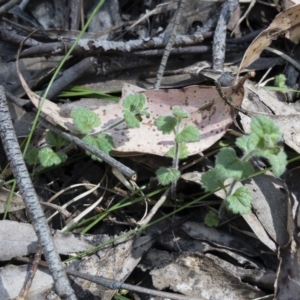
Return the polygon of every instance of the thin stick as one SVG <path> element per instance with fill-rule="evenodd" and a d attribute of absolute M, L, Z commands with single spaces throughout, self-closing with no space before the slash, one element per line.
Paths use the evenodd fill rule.
<path fill-rule="evenodd" d="M 174 21 L 174 23 L 169 39 L 165 48 L 164 52 L 157 75 L 155 84 L 154 88 L 159 90 L 161 83 L 161 82 L 164 72 L 167 62 L 169 56 L 172 48 L 175 41 L 177 28 L 179 24 L 182 13 L 184 8 L 186 4 L 186 0 L 178 0 L 180 1 L 176 14 Z"/>
<path fill-rule="evenodd" d="M 7 12 L 16 5 L 17 5 L 22 1 L 20 0 L 12 0 L 2 6 L 0 8 L 0 15 L 1 15 Z"/>
<path fill-rule="evenodd" d="M 73 300 L 77 299 L 71 286 L 59 256 L 56 250 L 49 227 L 35 191 L 23 158 L 13 126 L 8 107 L 4 88 L 0 85 L 0 134 L 3 145 L 21 194 L 23 199 L 31 221 L 43 250 L 43 252 L 49 265 L 49 269 L 54 281 L 55 288 L 60 297 L 66 299 Z"/>
<path fill-rule="evenodd" d="M 227 24 L 232 14 L 236 8 L 238 4 L 238 0 L 227 0 L 223 5 L 215 31 L 213 43 L 213 70 L 222 71 L 223 71 L 224 62 L 225 60 L 226 38 L 226 34 Z"/>
<path fill-rule="evenodd" d="M 25 283 L 16 300 L 25 300 L 29 290 L 31 286 L 35 275 L 38 268 L 38 265 L 41 259 L 42 249 L 40 244 L 38 242 L 37 248 L 28 277 L 26 279 Z"/>
<path fill-rule="evenodd" d="M 106 278 L 101 276 L 95 276 L 75 271 L 76 270 L 65 270 L 70 275 L 90 281 L 105 287 L 112 290 L 123 289 L 156 296 L 163 298 L 178 300 L 199 300 L 199 297 L 196 298 L 172 293 L 159 291 L 139 286 L 136 286 L 111 279 Z M 31 263 L 27 258 L 22 257 L 18 257 L 17 260 L 22 262 Z M 47 264 L 41 261 L 39 264 L 44 267 L 48 267 Z"/>
<path fill-rule="evenodd" d="M 135 172 L 129 168 L 113 158 L 101 151 L 86 143 L 80 139 L 70 134 L 59 129 L 45 119 L 41 117 L 40 120 L 41 124 L 52 131 L 58 135 L 75 144 L 79 147 L 90 152 L 100 158 L 111 166 L 116 168 L 117 169 L 128 178 L 135 181 L 137 178 L 136 172 Z"/>

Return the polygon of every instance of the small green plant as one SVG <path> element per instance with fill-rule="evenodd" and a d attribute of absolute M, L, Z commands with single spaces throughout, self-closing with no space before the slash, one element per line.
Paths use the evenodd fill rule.
<path fill-rule="evenodd" d="M 174 134 L 174 146 L 170 148 L 166 155 L 169 157 L 173 158 L 172 166 L 168 168 L 164 167 L 159 168 L 156 173 L 159 182 L 163 185 L 167 185 L 172 184 L 172 193 L 174 197 L 175 191 L 176 183 L 180 176 L 180 172 L 178 169 L 178 164 L 179 160 L 187 157 L 189 153 L 186 144 L 187 143 L 195 142 L 200 140 L 200 135 L 199 131 L 197 127 L 192 125 L 181 126 L 182 120 L 188 118 L 189 114 L 180 108 L 175 106 L 172 111 L 172 116 L 160 116 L 155 120 L 155 124 L 160 131 L 164 134 Z"/>
<path fill-rule="evenodd" d="M 217 213 L 213 212 L 214 211 L 209 211 L 206 215 L 204 221 L 205 224 L 210 227 L 218 226 L 219 224 L 219 219 Z"/>
<path fill-rule="evenodd" d="M 82 140 L 105 153 L 107 154 L 114 148 L 113 140 L 111 136 L 102 132 L 96 136 L 92 135 L 94 128 L 101 126 L 101 120 L 96 113 L 86 108 L 79 107 L 72 110 L 71 115 L 74 124 L 78 132 L 83 135 Z M 39 161 L 43 167 L 48 167 L 59 164 L 67 160 L 67 156 L 63 151 L 59 151 L 62 147 L 67 145 L 69 143 L 52 132 L 48 132 L 46 138 L 47 146 L 41 149 L 33 148 L 26 154 L 26 160 L 28 164 L 35 164 Z M 147 118 L 149 115 L 146 105 L 146 97 L 142 94 L 131 94 L 124 98 L 122 103 L 124 119 L 115 123 L 106 128 L 105 131 L 109 130 L 125 122 L 129 128 L 139 127 L 144 114 Z M 101 161 L 101 159 L 87 151 L 86 153 L 91 156 L 92 159 Z"/>
<path fill-rule="evenodd" d="M 47 146 L 39 150 L 38 148 L 34 147 L 28 151 L 25 157 L 26 162 L 31 165 L 36 165 L 37 163 L 41 163 L 43 167 L 50 167 L 54 165 L 57 165 L 61 163 L 66 161 L 67 156 L 61 149 L 69 143 L 67 141 L 49 130 L 46 135 L 46 142 Z"/>
<path fill-rule="evenodd" d="M 286 89 L 287 89 L 286 82 L 286 76 L 284 74 L 280 74 L 275 77 L 274 86 L 279 88 Z"/>
<path fill-rule="evenodd" d="M 251 211 L 252 197 L 250 191 L 244 186 L 234 189 L 235 184 L 239 181 L 245 179 L 253 174 L 254 170 L 249 160 L 254 156 L 262 157 L 268 160 L 275 176 L 280 176 L 285 170 L 287 162 L 287 158 L 282 145 L 282 135 L 278 126 L 269 118 L 265 116 L 256 116 L 252 118 L 251 127 L 251 134 L 242 136 L 236 140 L 236 144 L 244 153 L 240 159 L 234 149 L 230 147 L 221 149 L 217 155 L 215 168 L 202 174 L 201 182 L 206 191 L 213 192 L 218 189 L 223 189 L 226 195 L 225 202 L 226 208 L 230 211 L 236 214 L 247 214 Z"/>
<path fill-rule="evenodd" d="M 284 74 L 280 74 L 276 76 L 275 75 L 274 85 L 272 86 L 265 86 L 265 87 L 267 90 L 283 92 L 287 92 L 291 94 L 292 98 L 294 98 L 294 95 L 299 94 L 298 84 L 297 86 L 296 84 L 293 88 L 289 88 L 286 84 L 286 77 Z"/>

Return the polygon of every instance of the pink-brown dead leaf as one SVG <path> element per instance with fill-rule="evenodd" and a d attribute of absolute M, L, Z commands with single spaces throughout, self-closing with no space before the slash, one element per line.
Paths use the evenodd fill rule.
<path fill-rule="evenodd" d="M 125 144 L 122 136 L 118 135 L 115 140 L 117 151 L 136 151 L 150 153 L 160 155 L 164 155 L 174 143 L 174 135 L 164 135 L 154 126 L 154 121 L 158 116 L 171 115 L 173 106 L 178 106 L 190 113 L 190 118 L 185 120 L 184 124 L 192 124 L 199 128 L 201 139 L 199 142 L 187 144 L 188 149 L 190 154 L 195 154 L 206 149 L 221 138 L 225 133 L 227 129 L 232 122 L 232 108 L 221 99 L 215 87 L 207 86 L 190 86 L 179 89 L 154 90 L 142 91 L 146 97 L 150 115 L 149 119 L 144 118 L 140 128 L 131 130 L 126 132 L 128 140 Z M 223 88 L 224 93 L 231 96 L 234 105 L 240 105 L 243 97 L 243 92 L 233 93 L 234 88 Z M 123 98 L 132 93 L 140 91 L 140 88 L 131 85 L 125 84 L 122 91 Z"/>
<path fill-rule="evenodd" d="M 138 87 L 127 84 L 123 86 L 123 99 L 126 95 L 138 92 L 143 92 L 147 99 L 147 104 L 151 115 L 149 119 L 144 117 L 142 122 L 140 128 L 129 129 L 124 123 L 106 133 L 110 134 L 113 138 L 115 146 L 116 154 L 132 152 L 147 153 L 164 156 L 174 143 L 174 135 L 164 135 L 154 126 L 154 121 L 158 116 L 171 115 L 173 106 L 178 106 L 190 113 L 190 118 L 186 120 L 184 124 L 192 124 L 199 128 L 201 138 L 200 142 L 187 144 L 190 155 L 198 153 L 208 148 L 222 137 L 232 122 L 232 107 L 223 101 L 215 87 L 207 86 L 190 86 L 179 89 L 154 90 L 146 91 Z M 115 103 L 103 100 L 99 100 L 99 107 L 93 110 L 101 118 L 101 126 L 95 128 L 94 133 L 98 133 L 102 129 L 122 119 L 123 118 L 122 107 L 120 103 Z M 72 119 L 68 117 L 64 117 L 59 114 L 60 108 L 57 104 L 45 99 L 41 111 L 56 123 L 64 128 L 72 131 Z M 223 88 L 223 93 L 231 97 L 233 105 L 240 106 L 243 98 L 243 88 L 239 89 L 234 87 Z M 18 71 L 19 77 L 23 87 L 34 105 L 38 108 L 40 101 L 40 97 L 31 91 L 19 70 Z"/>
<path fill-rule="evenodd" d="M 294 43 L 298 43 L 300 34 L 300 5 L 296 5 L 291 7 L 277 15 L 269 27 L 260 33 L 254 40 L 250 45 L 245 53 L 242 61 L 239 68 L 238 73 L 243 69 L 259 58 L 263 50 L 271 44 L 271 42 L 281 36 L 285 37 L 289 39 Z"/>

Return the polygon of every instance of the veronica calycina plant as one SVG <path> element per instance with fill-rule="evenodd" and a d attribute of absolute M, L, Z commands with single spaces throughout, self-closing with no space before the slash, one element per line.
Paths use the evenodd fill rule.
<path fill-rule="evenodd" d="M 189 153 L 187 147 L 186 143 L 196 142 L 200 140 L 200 135 L 199 131 L 197 127 L 193 125 L 188 125 L 182 126 L 182 121 L 189 117 L 189 113 L 176 106 L 175 106 L 172 110 L 172 115 L 158 117 L 155 121 L 155 124 L 160 131 L 164 134 L 174 134 L 174 145 L 169 150 L 166 155 L 173 159 L 172 166 L 168 168 L 164 167 L 159 168 L 156 173 L 158 180 L 162 185 L 168 185 L 172 182 L 172 197 L 175 198 L 175 193 L 176 183 L 180 176 L 180 171 L 178 170 L 179 160 L 187 157 Z"/>
<path fill-rule="evenodd" d="M 243 155 L 240 159 L 233 148 L 229 147 L 220 150 L 216 157 L 216 163 L 215 168 L 202 174 L 201 182 L 206 191 L 212 192 L 221 188 L 226 192 L 225 204 L 228 210 L 234 213 L 243 214 L 249 213 L 251 209 L 252 199 L 251 193 L 247 188 L 243 186 L 236 189 L 233 188 L 236 183 L 250 176 L 254 173 L 253 167 L 249 160 L 254 156 L 261 157 L 268 160 L 275 176 L 279 177 L 285 170 L 287 163 L 287 157 L 284 151 L 282 141 L 282 135 L 278 126 L 269 118 L 265 116 L 254 116 L 251 122 L 251 130 L 250 134 L 241 137 L 237 139 L 235 144 L 243 151 Z M 228 179 L 231 179 L 231 183 L 227 187 Z"/>

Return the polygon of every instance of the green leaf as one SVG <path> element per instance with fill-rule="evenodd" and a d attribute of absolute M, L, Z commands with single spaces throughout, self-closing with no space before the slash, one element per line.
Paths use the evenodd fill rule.
<path fill-rule="evenodd" d="M 129 128 L 139 128 L 140 126 L 140 118 L 139 118 L 134 114 L 131 112 L 127 110 L 123 110 L 123 113 L 125 120 L 126 123 Z"/>
<path fill-rule="evenodd" d="M 88 144 L 92 146 L 97 149 L 98 149 L 98 144 L 95 137 L 89 136 L 85 136 L 82 140 Z M 92 156 L 90 157 L 94 160 L 98 160 L 96 161 L 102 162 L 102 159 L 99 158 L 93 154 L 90 153 L 92 152 L 86 151 L 85 151 L 87 155 Z"/>
<path fill-rule="evenodd" d="M 246 214 L 250 212 L 251 208 L 252 200 L 252 196 L 249 190 L 245 187 L 240 187 L 231 195 L 226 198 L 226 205 L 227 209 L 236 214 Z"/>
<path fill-rule="evenodd" d="M 35 147 L 34 147 L 28 151 L 25 157 L 25 161 L 30 165 L 34 165 L 39 162 L 38 153 L 39 153 L 39 149 Z"/>
<path fill-rule="evenodd" d="M 183 110 L 179 107 L 178 106 L 174 106 L 172 112 L 173 116 L 177 118 L 180 121 L 185 118 L 188 118 L 189 117 L 189 113 Z"/>
<path fill-rule="evenodd" d="M 84 108 L 80 107 L 82 108 L 76 108 L 71 112 L 71 116 L 73 120 L 73 121 L 77 128 L 82 134 L 86 134 L 90 133 L 93 128 L 98 127 L 101 123 L 100 118 L 92 111 L 88 109 Z"/>
<path fill-rule="evenodd" d="M 258 152 L 258 156 L 264 157 L 264 158 L 268 159 L 269 162 L 272 168 L 272 170 L 275 176 L 278 177 L 282 175 L 286 169 L 287 161 L 287 156 L 282 147 L 279 147 L 275 150 L 277 151 L 274 153 L 274 149 L 272 149 L 273 151 L 269 151 L 267 150 Z"/>
<path fill-rule="evenodd" d="M 244 150 L 246 154 L 253 152 L 253 154 L 268 159 L 272 167 L 275 176 L 280 176 L 285 170 L 287 162 L 287 158 L 282 146 L 280 144 L 282 140 L 282 135 L 279 128 L 273 121 L 273 120 L 265 116 L 257 116 L 252 119 L 251 126 L 251 131 L 250 135 L 241 137 L 237 139 L 236 144 L 239 147 Z"/>
<path fill-rule="evenodd" d="M 98 143 L 96 138 L 91 136 L 85 136 L 82 140 L 88 144 L 94 147 L 94 148 L 98 149 Z M 92 152 L 86 151 L 86 154 L 90 156 L 94 160 L 98 160 L 96 161 L 102 162 L 102 159 L 101 159 L 93 154 L 90 153 Z"/>
<path fill-rule="evenodd" d="M 139 115 L 141 116 L 144 115 L 148 118 L 150 117 L 150 114 L 147 107 L 141 110 Z"/>
<path fill-rule="evenodd" d="M 110 135 L 104 134 L 99 134 L 96 138 L 97 145 L 99 150 L 100 150 L 107 154 L 112 150 L 114 146 L 113 139 Z"/>
<path fill-rule="evenodd" d="M 207 226 L 211 227 L 218 226 L 219 224 L 219 220 L 218 216 L 215 212 L 211 211 L 209 211 L 206 215 L 204 219 L 204 222 Z"/>
<path fill-rule="evenodd" d="M 241 137 L 236 140 L 236 145 L 247 153 L 254 150 L 258 151 L 272 148 L 278 146 L 276 145 L 282 141 L 282 135 L 278 126 L 274 122 L 273 120 L 265 116 L 256 116 L 252 118 L 251 125 L 251 134 L 247 135 Z"/>
<path fill-rule="evenodd" d="M 112 137 L 106 134 L 100 134 L 96 137 L 90 136 L 85 136 L 82 140 L 95 148 L 107 154 L 112 150 L 114 146 Z M 91 156 L 92 159 L 102 162 L 102 160 L 93 154 L 92 154 L 88 151 L 86 151 L 86 154 Z"/>
<path fill-rule="evenodd" d="M 47 144 L 51 147 L 56 147 L 54 148 L 59 149 L 67 145 L 68 145 L 69 142 L 60 136 L 51 131 L 48 131 L 46 135 L 46 140 Z"/>
<path fill-rule="evenodd" d="M 224 188 L 224 184 L 223 184 L 226 178 L 224 178 L 220 172 L 216 169 L 212 169 L 214 170 L 210 170 L 202 174 L 201 179 L 201 183 L 205 190 L 205 191 L 209 191 L 212 192 L 220 188 Z"/>
<path fill-rule="evenodd" d="M 160 167 L 156 172 L 156 175 L 158 180 L 160 184 L 164 185 L 168 185 L 173 182 L 176 182 L 180 177 L 180 173 L 177 169 L 171 168 Z"/>
<path fill-rule="evenodd" d="M 124 98 L 122 105 L 123 107 L 123 113 L 125 120 L 126 123 L 129 128 L 138 128 L 140 127 L 140 123 L 142 120 L 141 116 L 146 114 L 146 117 L 149 117 L 149 113 L 146 106 L 146 98 L 144 94 L 131 94 Z"/>
<path fill-rule="evenodd" d="M 218 177 L 225 178 L 233 178 L 237 180 L 240 180 L 248 177 L 255 172 L 250 162 L 244 162 L 239 159 L 236 154 L 235 150 L 233 148 L 227 147 L 229 148 L 225 148 L 221 149 L 216 158 L 216 170 L 220 173 Z"/>
<path fill-rule="evenodd" d="M 251 133 L 250 135 L 254 144 L 254 147 L 258 147 L 260 149 L 272 148 L 282 141 L 282 135 L 279 128 L 272 119 L 269 118 L 265 116 L 256 116 L 252 118 L 251 125 Z"/>
<path fill-rule="evenodd" d="M 66 153 L 61 151 L 60 151 L 56 153 L 59 157 L 61 161 L 61 163 L 62 163 L 66 161 L 68 157 Z"/>
<path fill-rule="evenodd" d="M 286 76 L 284 74 L 280 74 L 276 76 L 275 79 L 274 86 L 277 87 L 282 88 L 286 88 Z"/>
<path fill-rule="evenodd" d="M 174 131 L 177 124 L 177 120 L 175 117 L 171 116 L 161 116 L 157 118 L 156 117 L 155 122 L 154 122 L 158 129 L 159 130 L 163 132 L 163 134 L 168 134 Z"/>
<path fill-rule="evenodd" d="M 238 138 L 237 137 L 235 144 L 242 150 L 247 153 L 248 153 L 254 150 L 256 145 L 253 141 L 250 135 L 244 135 Z"/>
<path fill-rule="evenodd" d="M 50 167 L 54 165 L 59 165 L 62 161 L 61 157 L 50 148 L 48 147 L 44 147 L 46 148 L 43 148 L 39 151 L 38 156 L 41 164 L 45 167 Z"/>
<path fill-rule="evenodd" d="M 179 143 L 186 142 L 184 143 L 196 142 L 200 140 L 200 134 L 198 128 L 192 125 L 186 125 L 180 133 L 176 135 L 175 140 Z"/>
<path fill-rule="evenodd" d="M 134 114 L 138 114 L 144 109 L 145 109 L 146 102 L 146 98 L 144 94 L 138 93 L 136 94 L 131 94 L 125 97 L 122 103 L 124 110 L 128 111 Z"/>
<path fill-rule="evenodd" d="M 178 146 L 178 159 L 182 159 L 186 158 L 189 154 L 188 149 L 185 143 L 179 143 Z M 175 146 L 174 146 L 170 148 L 166 154 L 166 156 L 173 158 L 174 158 L 175 154 Z"/>

